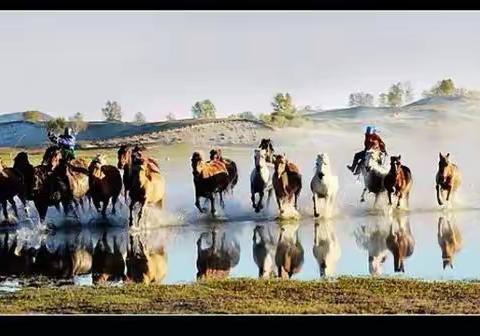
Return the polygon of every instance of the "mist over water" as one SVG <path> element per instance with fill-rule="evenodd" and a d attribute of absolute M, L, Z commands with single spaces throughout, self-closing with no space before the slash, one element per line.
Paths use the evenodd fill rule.
<path fill-rule="evenodd" d="M 276 241 L 282 226 L 295 226 L 304 254 L 304 263 L 293 279 L 320 279 L 319 263 L 313 256 L 315 224 L 324 225 L 326 220 L 313 218 L 313 204 L 311 199 L 310 182 L 314 172 L 316 156 L 320 153 L 329 153 L 333 173 L 339 177 L 339 189 L 333 216 L 328 222 L 329 231 L 323 237 L 335 237 L 341 250 L 333 276 L 344 275 L 370 276 L 368 262 L 368 251 L 372 246 L 375 236 L 387 235 L 392 224 L 409 222 L 415 242 L 414 252 L 405 262 L 405 273 L 395 275 L 393 271 L 393 257 L 389 250 L 382 271 L 382 275 L 429 279 L 471 279 L 480 277 L 480 267 L 477 262 L 480 257 L 479 201 L 480 193 L 480 177 L 477 171 L 476 145 L 480 140 L 480 135 L 472 122 L 453 122 L 430 126 L 422 122 L 413 123 L 408 127 L 394 127 L 388 124 L 378 124 L 389 155 L 402 155 L 402 163 L 411 169 L 414 180 L 410 198 L 410 210 L 388 211 L 386 196 L 379 201 L 379 209 L 373 209 L 373 195 L 367 194 L 367 202 L 359 203 L 364 181 L 350 173 L 346 168 L 355 153 L 363 148 L 363 125 L 344 127 L 332 121 L 315 129 L 283 129 L 271 135 L 276 153 L 286 153 L 287 159 L 298 166 L 303 176 L 303 187 L 299 201 L 300 220 L 279 220 L 277 206 L 273 195 L 269 208 L 257 214 L 252 208 L 250 198 L 250 174 L 254 164 L 252 147 L 223 148 L 224 156 L 235 161 L 239 170 L 239 181 L 232 194 L 225 197 L 225 210 L 218 205 L 219 218 L 212 219 L 209 213 L 201 214 L 194 206 L 194 190 L 190 162 L 191 153 L 197 149 L 208 153 L 209 148 L 183 147 L 177 151 L 171 151 L 167 160 L 162 148 L 153 148 L 149 151 L 157 158 L 166 178 L 166 206 L 164 211 L 148 208 L 140 226 L 130 233 L 142 235 L 146 245 L 153 249 L 165 248 L 168 268 L 164 283 L 192 282 L 196 280 L 197 241 L 203 233 L 218 232 L 218 238 L 226 233 L 227 244 L 239 245 L 240 260 L 230 271 L 229 277 L 258 277 L 258 270 L 253 258 L 252 239 L 255 226 L 260 225 L 268 227 Z M 122 203 L 116 216 L 109 216 L 107 223 L 91 210 L 81 213 L 80 222 L 64 220 L 53 207 L 47 217 L 58 229 L 49 232 L 37 226 L 35 218 L 30 222 L 21 220 L 17 227 L 2 230 L 2 244 L 12 244 L 3 240 L 7 232 L 16 237 L 17 245 L 37 249 L 44 243 L 51 251 L 67 247 L 85 246 L 92 250 L 105 233 L 108 244 L 113 246 L 114 236 L 125 254 L 129 238 L 127 207 Z M 438 170 L 438 153 L 450 153 L 451 161 L 459 166 L 463 179 L 453 209 L 439 209 L 435 195 L 435 175 Z M 442 255 L 437 236 L 438 221 L 442 217 L 457 227 L 463 239 L 463 247 L 453 258 L 453 268 L 443 269 Z M 2 273 L 1 277 L 7 280 L 1 290 L 8 291 L 18 281 Z M 88 276 L 82 276 L 74 283 L 89 284 Z"/>

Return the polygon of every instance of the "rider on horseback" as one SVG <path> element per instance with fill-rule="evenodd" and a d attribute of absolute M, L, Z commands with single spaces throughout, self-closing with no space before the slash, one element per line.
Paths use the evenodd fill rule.
<path fill-rule="evenodd" d="M 365 133 L 364 150 L 357 152 L 354 156 L 352 165 L 346 167 L 350 170 L 355 174 L 357 174 L 356 170 L 360 163 L 364 160 L 366 152 L 370 149 L 379 149 L 383 154 L 387 155 L 385 143 L 383 141 L 377 133 L 376 127 L 368 126 Z"/>
<path fill-rule="evenodd" d="M 59 136 L 56 135 L 51 132 L 48 132 L 48 136 L 50 140 L 61 148 L 62 152 L 62 156 L 65 161 L 68 162 L 75 159 L 75 144 L 76 140 L 75 135 L 71 127 L 66 127 L 63 134 Z"/>

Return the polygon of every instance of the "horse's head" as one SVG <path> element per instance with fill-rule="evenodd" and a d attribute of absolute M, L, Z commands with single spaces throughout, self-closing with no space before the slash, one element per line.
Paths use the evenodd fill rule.
<path fill-rule="evenodd" d="M 17 154 L 14 159 L 14 167 L 24 167 L 30 165 L 28 157 L 28 154 L 25 152 L 21 152 Z"/>
<path fill-rule="evenodd" d="M 222 153 L 220 148 L 215 148 L 210 151 L 210 160 L 220 160 L 222 157 Z"/>
<path fill-rule="evenodd" d="M 321 153 L 317 155 L 317 156 L 315 164 L 316 166 L 316 172 L 319 178 L 322 179 L 325 174 L 326 169 L 329 169 L 330 163 L 329 157 L 328 154 L 324 153 Z"/>
<path fill-rule="evenodd" d="M 439 156 L 439 164 L 438 162 L 439 168 L 439 174 L 442 180 L 441 182 L 445 182 L 447 180 L 448 174 L 448 170 L 446 169 L 450 164 L 450 159 L 449 161 L 450 153 L 448 153 L 445 155 L 443 155 L 440 151 Z"/>
<path fill-rule="evenodd" d="M 392 156 L 390 157 L 390 161 L 391 169 L 394 171 L 398 171 L 401 167 L 401 155 L 397 155 L 399 156 Z"/>
<path fill-rule="evenodd" d="M 380 151 L 378 150 L 371 149 L 366 151 L 364 163 L 365 169 L 368 173 L 372 168 L 373 167 L 378 165 L 380 160 Z"/>
<path fill-rule="evenodd" d="M 275 171 L 279 178 L 286 170 L 287 164 L 288 162 L 285 154 L 280 154 L 275 156 L 274 167 L 275 167 Z"/>
<path fill-rule="evenodd" d="M 52 146 L 48 148 L 47 149 L 43 157 L 42 164 L 50 166 L 52 170 L 59 166 L 60 163 L 62 158 L 61 149 L 57 146 Z"/>
<path fill-rule="evenodd" d="M 267 162 L 273 163 L 273 155 L 274 151 L 271 139 L 264 139 L 266 138 L 262 139 L 260 144 L 259 147 L 260 149 L 264 149 L 266 152 L 266 156 Z"/>
<path fill-rule="evenodd" d="M 105 156 L 101 154 L 97 154 L 92 160 L 88 168 L 89 172 L 93 172 L 95 170 L 101 170 L 101 168 L 102 166 L 107 164 L 106 158 Z"/>
<path fill-rule="evenodd" d="M 131 155 L 132 151 L 131 147 L 126 145 L 122 145 L 119 149 L 117 153 L 118 161 L 117 165 L 118 169 L 124 169 L 125 165 L 129 164 L 131 161 Z"/>
<path fill-rule="evenodd" d="M 199 151 L 197 151 L 193 153 L 191 159 L 191 165 L 193 174 L 196 176 L 201 173 L 201 164 L 203 161 L 203 154 Z"/>

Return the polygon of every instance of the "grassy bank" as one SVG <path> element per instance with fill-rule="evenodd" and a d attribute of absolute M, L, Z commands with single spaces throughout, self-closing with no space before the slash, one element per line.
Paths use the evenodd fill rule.
<path fill-rule="evenodd" d="M 14 294 L 5 294 L 0 296 L 0 313 L 95 313 L 118 314 L 126 313 L 225 314 L 360 314 L 392 314 L 405 313 L 409 314 L 462 313 L 480 313 L 478 302 L 480 295 L 480 283 L 472 282 L 426 282 L 402 279 L 340 278 L 335 281 L 291 281 L 271 280 L 267 281 L 240 279 L 217 281 L 209 281 L 185 285 L 126 285 L 122 287 L 94 287 L 26 288 Z"/>

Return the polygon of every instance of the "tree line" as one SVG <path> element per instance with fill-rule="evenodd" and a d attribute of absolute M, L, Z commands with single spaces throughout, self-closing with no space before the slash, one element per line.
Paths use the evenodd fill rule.
<path fill-rule="evenodd" d="M 293 102 L 292 96 L 288 93 L 276 93 L 271 103 L 272 110 L 268 113 L 261 113 L 258 117 L 248 110 L 238 114 L 232 114 L 228 118 L 236 119 L 259 120 L 278 127 L 293 126 L 301 126 L 309 121 L 303 115 L 312 109 L 308 105 L 302 108 L 297 107 Z M 415 94 L 410 81 L 393 83 L 386 91 L 378 95 L 376 105 L 374 95 L 370 93 L 360 92 L 351 93 L 348 97 L 348 106 L 353 107 L 370 107 L 374 106 L 396 108 L 414 101 Z M 476 94 L 478 92 L 456 87 L 452 79 L 448 78 L 439 81 L 429 89 L 422 92 L 422 98 L 439 97 L 468 96 Z M 67 120 L 62 117 L 53 119 L 47 122 L 47 129 L 54 131 L 60 130 L 67 126 L 71 127 L 78 133 L 88 128 L 82 113 L 78 112 Z M 192 117 L 198 119 L 215 119 L 217 112 L 215 105 L 208 98 L 201 101 L 197 101 L 191 108 Z M 104 120 L 110 122 L 122 122 L 123 112 L 119 102 L 109 100 L 101 110 Z M 36 122 L 40 120 L 42 114 L 38 111 L 28 111 L 24 113 L 24 121 Z M 141 125 L 147 122 L 145 115 L 141 112 L 137 112 L 134 116 L 134 123 Z M 170 113 L 165 116 L 168 121 L 176 120 L 174 113 Z"/>

